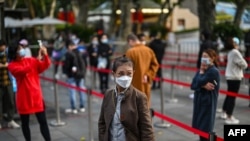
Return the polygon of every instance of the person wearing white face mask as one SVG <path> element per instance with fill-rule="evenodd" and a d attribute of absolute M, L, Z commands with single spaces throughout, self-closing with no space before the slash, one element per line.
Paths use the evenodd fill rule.
<path fill-rule="evenodd" d="M 42 46 L 40 48 L 38 57 L 36 58 L 33 57 L 25 58 L 25 51 L 22 46 L 17 43 L 10 45 L 8 52 L 8 57 L 10 60 L 8 67 L 8 69 L 11 73 L 16 79 L 17 83 L 16 104 L 17 110 L 20 115 L 21 123 L 21 127 L 26 141 L 31 141 L 31 135 L 29 125 L 29 118 L 31 114 L 35 114 L 40 125 L 40 130 L 43 136 L 45 141 L 51 141 L 51 138 L 47 122 L 45 111 L 45 105 L 41 88 L 40 83 L 39 75 L 47 69 L 48 69 L 51 63 L 48 55 L 46 47 Z"/>
<path fill-rule="evenodd" d="M 220 77 L 218 69 L 216 68 L 217 60 L 217 56 L 216 52 L 212 49 L 208 49 L 203 51 L 201 58 L 200 68 L 197 72 L 192 81 L 191 85 L 191 89 L 194 90 L 193 110 L 193 114 L 192 127 L 208 133 L 213 131 L 215 119 L 216 110 L 218 97 L 218 93 L 220 84 Z M 208 139 L 203 137 L 204 136 L 200 136 L 200 141 L 208 141 Z"/>
<path fill-rule="evenodd" d="M 112 89 L 106 91 L 102 105 L 98 125 L 98 129 L 99 141 L 139 141 L 137 140 L 144 141 L 154 141 L 154 135 L 151 120 L 150 113 L 147 102 L 147 98 L 145 94 L 132 86 L 131 83 L 133 77 L 134 71 L 134 67 L 132 61 L 124 56 L 115 59 L 113 65 L 112 72 L 113 70 L 113 75 L 115 79 L 116 87 Z"/>
<path fill-rule="evenodd" d="M 111 56 L 113 52 L 109 44 L 108 43 L 108 38 L 106 34 L 103 34 L 100 39 L 100 42 L 98 50 L 98 59 L 97 68 L 100 69 L 109 69 L 110 67 L 110 56 Z M 100 85 L 100 89 L 102 93 L 106 93 L 104 92 L 108 89 L 109 85 L 108 87 L 109 74 L 106 72 L 104 72 L 100 71 L 99 74 Z"/>

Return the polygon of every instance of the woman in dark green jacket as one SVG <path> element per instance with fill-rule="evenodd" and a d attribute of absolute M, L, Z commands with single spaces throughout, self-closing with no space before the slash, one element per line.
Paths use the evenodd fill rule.
<path fill-rule="evenodd" d="M 214 66 L 218 65 L 216 64 L 217 56 L 215 51 L 211 49 L 207 49 L 209 50 L 206 50 L 202 53 L 201 64 L 200 70 L 198 71 L 193 79 L 191 86 L 191 89 L 194 90 L 194 96 L 193 115 L 192 126 L 195 128 L 208 133 L 213 131 L 215 118 L 216 110 L 218 95 L 220 81 L 219 72 L 217 68 Z M 200 136 L 200 141 L 207 141 L 209 140 L 204 137 Z"/>

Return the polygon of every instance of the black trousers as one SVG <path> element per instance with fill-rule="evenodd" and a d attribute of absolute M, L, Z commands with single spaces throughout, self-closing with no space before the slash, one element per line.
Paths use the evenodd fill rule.
<path fill-rule="evenodd" d="M 107 73 L 99 72 L 100 87 L 101 92 L 104 94 L 104 93 L 108 88 L 108 83 L 109 77 L 108 79 L 109 74 Z"/>
<path fill-rule="evenodd" d="M 45 141 L 51 141 L 51 138 L 47 122 L 46 117 L 45 111 L 36 113 L 35 114 L 40 126 L 40 130 L 43 137 L 44 137 Z M 29 125 L 29 120 L 30 114 L 21 114 L 20 116 L 22 124 L 22 126 L 21 124 L 23 134 L 26 141 L 31 141 L 31 135 Z"/>
<path fill-rule="evenodd" d="M 12 120 L 13 120 L 15 112 L 14 92 L 13 91 L 12 85 L 7 85 L 9 86 L 0 86 L 0 125 L 3 120 L 3 114 L 6 113 L 7 115 L 6 119 L 7 121 L 8 122 Z"/>
<path fill-rule="evenodd" d="M 223 111 L 225 111 L 228 116 L 229 116 L 233 115 L 233 111 L 235 106 L 236 97 L 232 96 L 229 96 L 227 95 L 224 101 L 223 106 Z M 226 89 L 230 92 L 238 93 L 240 86 L 241 81 L 239 80 L 227 80 L 227 85 L 228 89 Z"/>
<path fill-rule="evenodd" d="M 154 80 L 153 83 L 152 88 L 160 88 L 160 81 L 158 81 L 158 82 Z M 156 74 L 156 77 L 162 78 L 162 72 L 161 68 L 159 68 Z M 157 84 L 156 85 L 156 83 L 157 83 Z"/>
<path fill-rule="evenodd" d="M 201 136 L 200 136 L 200 141 L 207 141 L 209 140 L 205 138 Z"/>

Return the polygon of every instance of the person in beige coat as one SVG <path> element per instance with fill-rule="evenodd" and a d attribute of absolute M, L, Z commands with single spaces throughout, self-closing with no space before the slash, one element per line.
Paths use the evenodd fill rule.
<path fill-rule="evenodd" d="M 115 59 L 112 70 L 113 71 L 113 75 L 115 79 L 116 87 L 112 89 L 106 91 L 103 101 L 102 105 L 99 119 L 98 124 L 98 129 L 99 141 L 155 141 L 154 136 L 150 114 L 148 106 L 147 99 L 146 95 L 132 86 L 131 82 L 134 75 L 134 69 L 133 64 L 131 60 L 123 56 Z"/>
<path fill-rule="evenodd" d="M 127 39 L 128 43 L 131 47 L 126 53 L 126 56 L 132 60 L 135 66 L 134 67 L 135 71 L 134 76 L 132 81 L 132 85 L 136 88 L 143 92 L 147 95 L 149 107 L 150 107 L 151 99 L 151 84 L 153 81 L 154 77 L 155 77 L 158 70 L 159 66 L 157 59 L 152 49 L 140 43 L 139 39 L 135 35 L 131 34 L 132 35 L 128 35 Z"/>

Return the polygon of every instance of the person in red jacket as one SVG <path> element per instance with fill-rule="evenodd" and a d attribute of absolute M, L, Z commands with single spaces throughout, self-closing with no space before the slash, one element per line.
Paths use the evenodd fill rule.
<path fill-rule="evenodd" d="M 25 58 L 25 51 L 23 47 L 17 44 L 14 44 L 9 47 L 9 54 L 8 56 L 10 60 L 8 67 L 9 70 L 13 75 L 16 78 L 17 84 L 16 102 L 17 110 L 20 115 L 22 125 L 22 129 L 24 137 L 26 141 L 31 141 L 31 138 L 29 124 L 29 117 L 31 114 L 35 114 L 40 125 L 40 129 L 45 141 L 51 141 L 50 133 L 49 130 L 45 113 L 45 107 L 39 79 L 39 74 L 45 71 L 49 67 L 51 62 L 47 53 L 47 49 L 43 46 L 40 48 L 38 57 L 36 58 L 28 57 L 30 58 Z"/>

